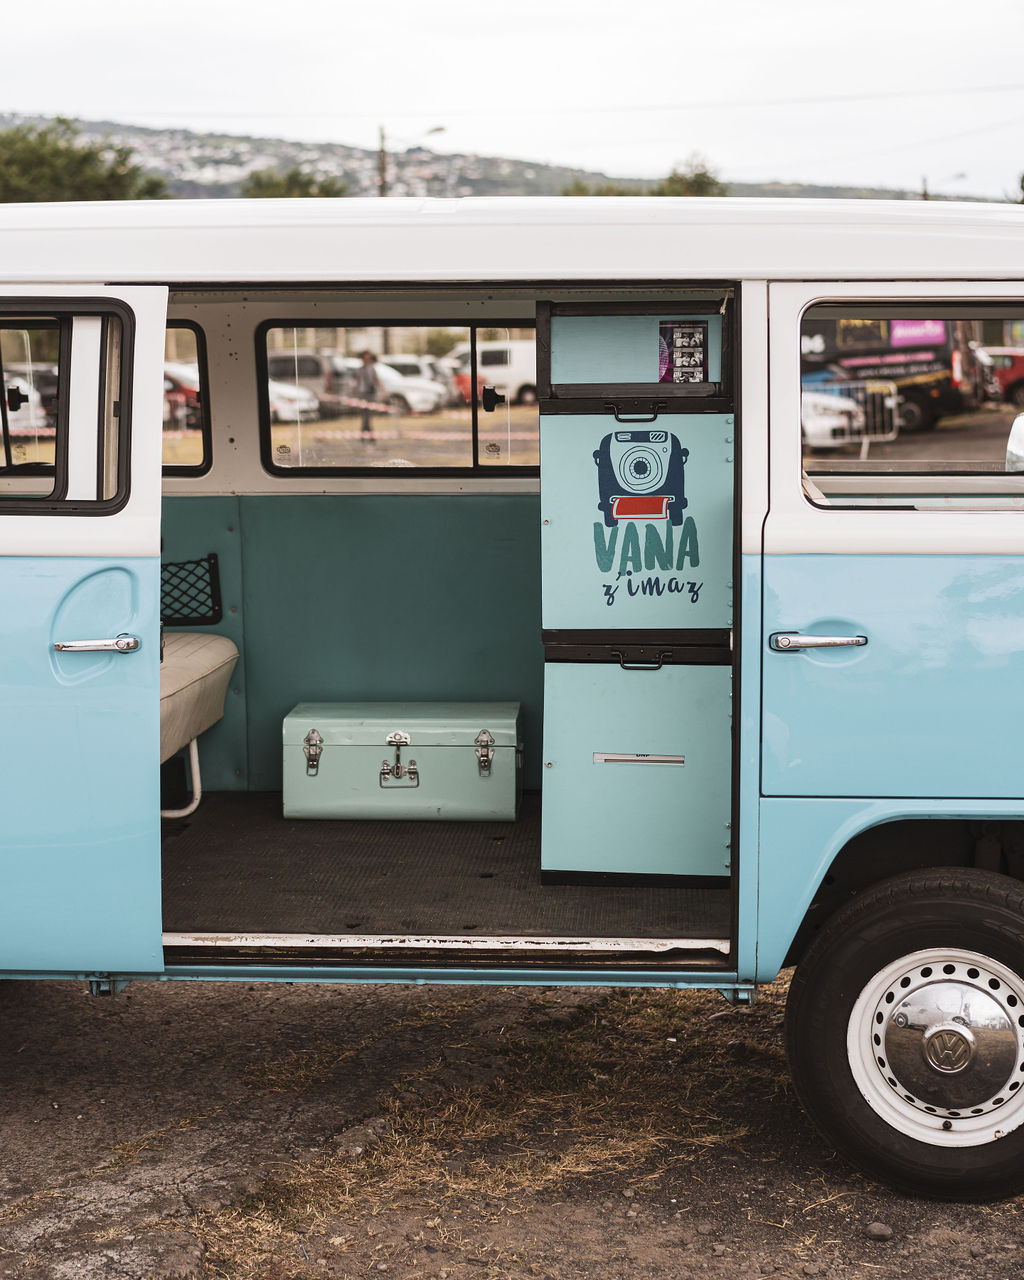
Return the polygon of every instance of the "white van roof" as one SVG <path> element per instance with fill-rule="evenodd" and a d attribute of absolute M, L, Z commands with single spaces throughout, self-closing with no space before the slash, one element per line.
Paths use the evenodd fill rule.
<path fill-rule="evenodd" d="M 900 201 L 833 201 L 626 197 L 622 198 L 521 198 L 172 201 L 0 205 L 0 282 L 225 284 L 323 282 L 358 283 L 650 281 L 761 279 L 1019 279 L 1024 277 L 1024 206 L 1007 204 Z"/>

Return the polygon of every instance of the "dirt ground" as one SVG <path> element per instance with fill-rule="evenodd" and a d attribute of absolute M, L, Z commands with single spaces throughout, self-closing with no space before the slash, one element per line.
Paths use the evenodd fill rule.
<path fill-rule="evenodd" d="M 3 1156 L 0 1165 L 0 1278 L 186 1280 L 202 1277 L 386 1277 L 390 1280 L 531 1277 L 548 1280 L 779 1276 L 1018 1279 L 1024 1272 L 1022 1201 L 963 1207 L 903 1197 L 868 1181 L 837 1158 L 813 1130 L 792 1097 L 780 1042 L 784 982 L 769 988 L 753 1010 L 733 1009 L 714 993 L 536 989 L 140 983 L 114 999 L 92 999 L 78 983 L 0 983 L 5 1034 L 0 1051 Z"/>

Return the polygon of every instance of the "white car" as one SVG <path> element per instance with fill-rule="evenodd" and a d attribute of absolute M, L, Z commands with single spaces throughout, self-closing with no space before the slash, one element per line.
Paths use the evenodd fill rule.
<path fill-rule="evenodd" d="M 271 422 L 278 423 L 298 423 L 318 420 L 320 416 L 320 406 L 317 396 L 306 388 L 270 379 L 267 383 Z"/>
<path fill-rule="evenodd" d="M 865 412 L 855 400 L 841 395 L 805 390 L 801 397 L 801 423 L 804 442 L 811 448 L 834 448 L 862 438 L 865 430 Z"/>
<path fill-rule="evenodd" d="M 374 364 L 375 373 L 391 407 L 400 414 L 436 412 L 444 403 L 446 392 L 443 385 L 432 380 L 420 377 L 406 376 L 378 358 Z M 350 387 L 361 364 L 360 360 L 350 357 L 340 357 L 344 372 L 350 376 Z"/>

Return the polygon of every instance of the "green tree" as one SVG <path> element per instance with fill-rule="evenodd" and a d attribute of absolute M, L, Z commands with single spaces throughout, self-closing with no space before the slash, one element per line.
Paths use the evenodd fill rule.
<path fill-rule="evenodd" d="M 132 149 L 104 142 L 82 142 L 79 128 L 69 119 L 59 118 L 45 125 L 22 125 L 0 131 L 0 202 L 148 199 L 168 197 L 167 185 L 161 177 L 145 173 L 139 164 L 132 163 Z"/>
<path fill-rule="evenodd" d="M 578 178 L 562 190 L 562 196 L 633 196 L 638 195 L 661 196 L 725 196 L 729 194 L 728 187 L 719 180 L 716 173 L 708 167 L 707 161 L 695 152 L 688 159 L 682 170 L 673 169 L 667 177 L 652 185 L 642 186 L 609 182 L 592 186 Z"/>
<path fill-rule="evenodd" d="M 283 172 L 271 169 L 265 169 L 251 172 L 241 185 L 241 196 L 249 198 L 280 198 L 340 197 L 348 195 L 348 184 L 331 176 L 318 176 L 305 172 L 296 166 Z"/>
<path fill-rule="evenodd" d="M 728 195 L 728 187 L 720 182 L 716 173 L 708 167 L 707 160 L 695 153 L 688 158 L 685 166 L 681 171 L 674 168 L 667 177 L 655 185 L 649 192 L 654 196 L 682 196 L 703 197 Z"/>
<path fill-rule="evenodd" d="M 642 195 L 647 193 L 640 187 L 610 182 L 598 184 L 592 187 L 581 179 L 576 179 L 561 191 L 562 196 L 621 196 Z"/>

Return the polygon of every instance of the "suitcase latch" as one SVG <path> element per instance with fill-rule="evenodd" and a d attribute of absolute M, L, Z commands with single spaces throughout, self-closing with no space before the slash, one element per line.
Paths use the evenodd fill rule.
<path fill-rule="evenodd" d="M 401 747 L 410 745 L 411 739 L 409 734 L 401 731 L 395 731 L 387 735 L 385 740 L 386 744 L 395 748 L 395 757 L 393 762 L 383 759 L 379 776 L 379 786 L 383 788 L 394 778 L 397 782 L 407 777 L 407 781 L 401 784 L 406 787 L 419 787 L 419 774 L 416 760 L 410 759 L 407 765 L 401 762 Z"/>
<path fill-rule="evenodd" d="M 480 777 L 486 778 L 491 776 L 491 769 L 494 752 L 494 737 L 485 729 L 480 731 L 475 740 L 478 763 L 478 772 Z"/>
<path fill-rule="evenodd" d="M 303 739 L 303 748 L 306 761 L 306 770 L 307 776 L 314 776 L 318 775 L 318 769 L 323 749 L 324 739 L 316 728 L 312 728 Z"/>

